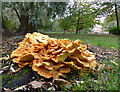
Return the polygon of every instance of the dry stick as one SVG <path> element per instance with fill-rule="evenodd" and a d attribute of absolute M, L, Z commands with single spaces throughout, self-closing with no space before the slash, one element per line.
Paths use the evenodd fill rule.
<path fill-rule="evenodd" d="M 19 68 L 11 72 L 8 72 L 8 74 L 12 74 L 17 72 L 21 70 L 21 68 Z"/>

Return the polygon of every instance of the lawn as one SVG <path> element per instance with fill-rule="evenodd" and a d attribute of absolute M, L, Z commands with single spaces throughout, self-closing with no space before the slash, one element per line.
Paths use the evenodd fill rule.
<path fill-rule="evenodd" d="M 87 72 L 82 73 L 77 71 L 73 69 L 70 73 L 66 74 L 66 78 L 63 78 L 67 81 L 71 83 L 71 86 L 64 85 L 64 83 L 59 86 L 55 86 L 56 84 L 51 82 L 51 80 L 47 79 L 46 78 L 44 82 L 46 83 L 44 89 L 45 91 L 49 91 L 46 89 L 48 89 L 51 91 L 78 91 L 83 90 L 87 91 L 92 90 L 104 91 L 108 90 L 113 92 L 114 91 L 118 91 L 118 80 L 119 76 L 118 75 L 120 74 L 119 71 L 120 70 L 119 65 L 119 61 L 118 56 L 114 55 L 108 55 L 111 53 L 114 53 L 114 50 L 113 51 L 113 52 L 109 49 L 114 49 L 118 50 L 118 36 L 106 34 L 103 35 L 99 34 L 77 34 L 71 33 L 73 34 L 68 33 L 62 34 L 64 33 L 59 33 L 53 32 L 55 33 L 48 33 L 48 32 L 44 34 L 46 34 L 50 36 L 50 37 L 62 39 L 65 38 L 72 40 L 80 39 L 83 43 L 89 44 L 93 46 L 93 50 L 94 48 L 98 49 L 97 52 L 94 49 L 93 53 L 98 55 L 101 57 L 100 60 L 96 61 L 98 65 L 96 68 L 96 72 L 87 71 Z M 17 43 L 21 41 L 23 41 L 22 40 L 24 36 L 17 36 L 6 39 L 8 38 L 3 39 L 3 47 L 2 49 L 5 55 L 10 55 L 11 51 L 13 51 L 16 47 L 17 49 Z M 12 76 L 16 78 L 18 73 L 20 73 L 20 71 L 15 74 L 10 75 L 6 74 L 2 76 L 3 80 L 3 88 L 5 84 L 4 83 L 7 78 L 8 80 L 10 76 Z M 34 72 L 34 74 L 33 74 L 36 79 L 37 80 L 42 78 Z M 6 60 L 5 65 L 10 65 L 9 62 L 9 60 Z M 110 50 L 108 51 L 108 53 L 103 51 L 105 51 L 104 47 Z M 24 67 L 21 71 L 24 72 L 26 71 Z M 25 68 L 27 69 L 33 72 L 30 68 Z M 107 57 L 105 58 L 101 58 L 105 56 Z M 52 83 L 52 85 L 49 85 L 49 83 Z M 101 49 L 103 50 L 101 53 Z M 38 90 L 42 90 L 41 88 Z M 41 91 L 37 91 L 35 92 L 39 92 Z M 109 53 L 109 52 L 110 51 L 112 52 Z M 13 84 L 8 84 L 11 85 Z M 98 57 L 97 55 L 96 57 Z M 8 81 L 7 83 L 9 83 Z M 101 48 L 102 47 L 104 48 Z M 4 65 L 4 62 L 3 63 Z"/>
<path fill-rule="evenodd" d="M 73 34 L 67 33 L 64 34 L 62 33 L 53 32 L 53 33 L 50 32 L 45 33 L 47 34 L 51 37 L 56 38 L 61 38 L 59 39 L 63 38 L 67 38 L 71 40 L 74 40 L 79 39 L 84 43 L 86 43 L 94 46 L 98 46 L 110 49 L 118 49 L 118 36 L 107 34 L 79 34 L 71 33 Z"/>
<path fill-rule="evenodd" d="M 112 58 L 114 57 L 106 59 L 101 59 L 101 63 L 100 61 L 101 66 L 99 66 L 99 71 L 98 69 L 99 73 L 98 72 L 97 76 L 89 74 L 84 75 L 84 77 L 78 77 L 78 83 L 74 84 L 70 89 L 74 91 L 79 90 L 102 90 L 117 91 L 118 89 L 118 77 L 119 79 L 118 74 L 120 73 L 118 73 L 120 69 L 118 67 L 119 63 L 119 59 L 117 58 Z M 71 40 L 74 40 L 79 39 L 84 43 L 89 44 L 95 46 L 102 47 L 108 49 L 114 49 L 118 50 L 118 36 L 107 34 L 76 34 L 72 33 L 74 34 L 64 33 L 66 34 L 60 33 L 45 33 L 51 37 L 58 38 L 67 38 Z M 68 88 L 64 88 L 64 90 L 69 90 Z M 106 68 L 103 66 L 106 66 L 110 68 Z M 72 78 L 75 80 L 77 79 Z M 111 71 L 112 68 L 112 73 Z"/>

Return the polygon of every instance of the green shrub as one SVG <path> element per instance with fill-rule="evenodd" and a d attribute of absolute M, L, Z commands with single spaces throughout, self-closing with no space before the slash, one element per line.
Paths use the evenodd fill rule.
<path fill-rule="evenodd" d="M 2 22 L 2 24 L 9 28 L 9 31 L 14 32 L 16 31 L 17 27 L 15 23 L 15 22 L 12 21 L 6 18 L 7 19 L 3 19 Z"/>
<path fill-rule="evenodd" d="M 110 34 L 120 35 L 120 26 L 118 30 L 117 28 L 118 27 L 114 26 L 106 30 L 109 31 Z"/>
<path fill-rule="evenodd" d="M 86 33 L 91 32 L 91 29 L 89 28 L 84 29 L 80 30 L 81 33 Z"/>

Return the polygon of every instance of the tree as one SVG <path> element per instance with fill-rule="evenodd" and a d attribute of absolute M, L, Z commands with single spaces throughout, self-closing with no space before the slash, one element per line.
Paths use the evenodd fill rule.
<path fill-rule="evenodd" d="M 116 19 L 117 25 L 117 30 L 119 30 L 119 22 L 118 9 L 117 4 L 118 3 L 114 2 L 115 10 Z"/>
<path fill-rule="evenodd" d="M 100 22 L 94 19 L 97 17 L 97 10 L 91 3 L 87 3 L 75 2 L 74 5 L 70 6 L 69 8 L 69 12 L 68 16 L 63 19 L 63 22 L 60 23 L 63 23 L 64 29 L 65 27 L 69 28 L 70 27 L 75 28 L 77 34 L 78 33 L 80 32 L 78 31 L 86 28 L 90 28 L 93 27 L 94 23 L 95 24 Z M 68 24 L 69 22 L 69 26 Z"/>
<path fill-rule="evenodd" d="M 102 15 L 106 16 L 105 23 L 104 24 L 106 27 L 106 24 L 108 28 L 110 24 L 111 27 L 111 25 L 116 24 L 117 29 L 119 30 L 119 28 L 120 24 L 119 26 L 120 19 L 120 15 L 119 17 L 120 13 L 120 9 L 119 11 L 120 6 L 120 2 L 103 2 L 102 4 L 101 2 L 101 7 L 103 7 L 100 11 Z"/>
<path fill-rule="evenodd" d="M 64 31 L 64 32 L 70 29 L 73 29 L 74 28 L 73 24 L 74 20 L 72 20 L 72 16 L 68 16 L 66 17 L 62 18 L 64 19 L 60 19 L 60 26 Z"/>
<path fill-rule="evenodd" d="M 5 19 L 2 19 L 2 26 L 4 30 L 2 30 L 3 37 L 4 36 L 5 36 L 9 37 L 11 34 L 12 36 L 12 34 L 9 27 L 8 28 L 7 24 L 9 20 Z M 7 21 L 7 22 L 6 23 L 6 21 Z"/>
<path fill-rule="evenodd" d="M 64 2 L 51 3 L 49 2 L 6 2 L 8 3 L 3 3 L 3 10 L 4 9 L 5 9 L 4 7 L 8 7 L 6 8 L 12 11 L 15 11 L 16 14 L 20 24 L 18 29 L 17 32 L 23 34 L 27 34 L 25 33 L 36 31 L 38 27 L 39 29 L 40 27 L 38 26 L 42 26 L 45 27 L 47 23 L 45 22 L 48 22 L 52 17 L 53 19 L 56 18 L 57 15 L 61 16 L 61 15 L 65 10 L 65 6 L 68 4 Z M 64 9 L 62 8 L 60 7 L 64 7 Z M 58 10 L 60 11 L 57 11 Z"/>

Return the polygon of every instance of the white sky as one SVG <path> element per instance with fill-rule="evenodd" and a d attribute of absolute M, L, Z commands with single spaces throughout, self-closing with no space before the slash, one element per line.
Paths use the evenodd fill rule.
<path fill-rule="evenodd" d="M 76 1 L 85 2 L 98 1 L 107 2 L 116 1 L 120 1 L 118 0 L 69 0 L 72 1 Z M 58 0 L 58 1 L 59 1 L 60 0 Z"/>
<path fill-rule="evenodd" d="M 101 18 L 97 18 L 95 19 L 100 20 L 100 23 L 104 23 L 104 21 L 106 17 L 104 16 L 99 17 Z"/>
<path fill-rule="evenodd" d="M 93 30 L 97 29 L 102 28 L 102 26 L 97 24 L 96 23 L 93 29 Z M 103 23 L 106 17 L 102 17 L 100 18 L 96 18 L 99 19 L 101 23 Z"/>

